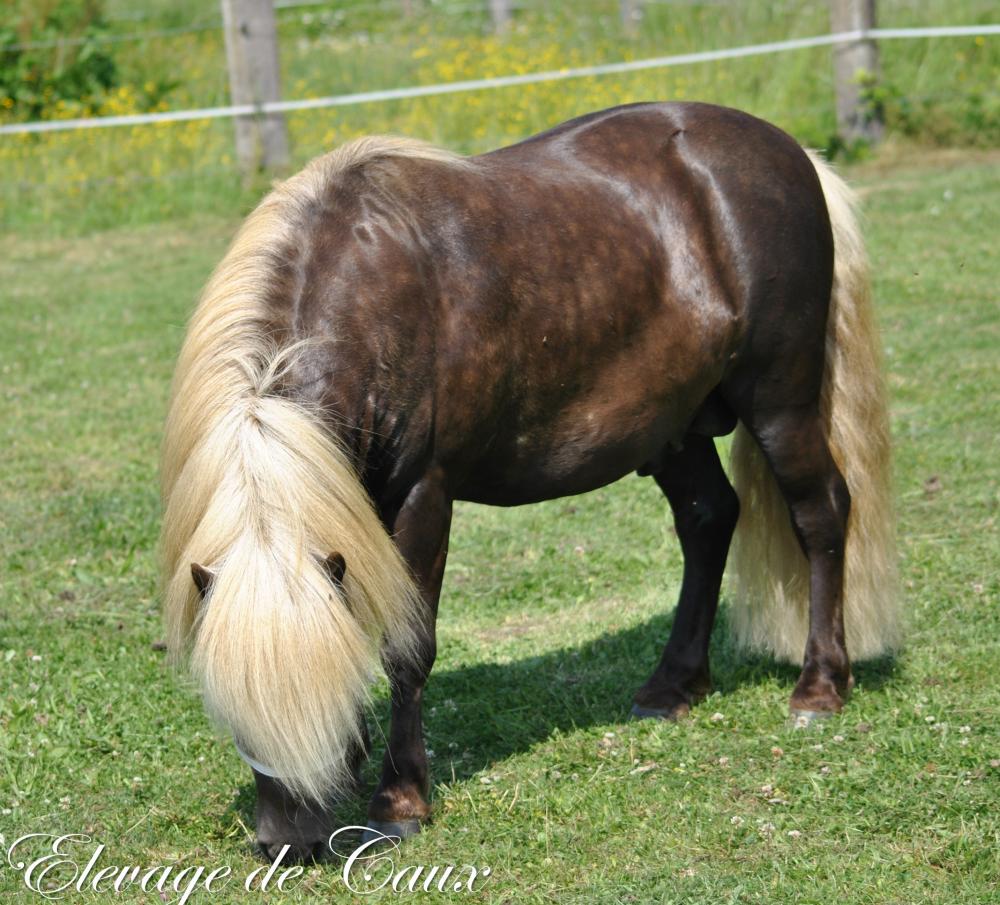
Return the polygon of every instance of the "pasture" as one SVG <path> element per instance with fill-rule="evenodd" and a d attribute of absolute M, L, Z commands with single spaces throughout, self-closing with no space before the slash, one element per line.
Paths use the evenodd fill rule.
<path fill-rule="evenodd" d="M 514 510 L 459 506 L 441 608 L 439 659 L 427 692 L 427 740 L 433 752 L 435 822 L 397 857 L 398 865 L 471 864 L 493 868 L 473 897 L 485 902 L 988 902 L 997 894 L 999 833 L 1000 705 L 997 549 L 998 451 L 997 434 L 995 210 L 1000 201 L 995 152 L 913 152 L 847 171 L 863 194 L 892 403 L 907 644 L 898 661 L 863 664 L 846 712 L 809 732 L 789 729 L 785 707 L 797 670 L 735 651 L 727 640 L 724 606 L 712 646 L 716 692 L 679 725 L 627 721 L 630 698 L 658 657 L 680 580 L 680 557 L 666 506 L 651 480 L 633 477 L 588 496 Z M 259 865 L 252 850 L 252 781 L 229 742 L 208 725 L 199 702 L 163 661 L 156 581 L 157 450 L 171 369 L 187 312 L 238 220 L 207 214 L 183 221 L 118 229 L 78 238 L 3 237 L 0 248 L 3 468 L 0 477 L 0 676 L 0 829 L 6 845 L 26 833 L 86 832 L 109 846 L 102 865 L 228 865 L 242 877 Z M 352 901 L 335 866 L 327 864 L 266 901 Z M 387 705 L 380 688 L 371 722 L 376 742 L 366 783 L 374 784 Z M 7 866 L 0 878 L 4 901 L 37 900 Z M 342 807 L 344 823 L 363 822 L 363 797 Z M 211 898 L 236 902 L 254 898 L 237 883 Z M 124 892 L 115 901 L 158 901 L 158 896 Z"/>
<path fill-rule="evenodd" d="M 681 580 L 681 558 L 668 507 L 652 480 L 633 476 L 592 494 L 511 510 L 458 504 L 441 604 L 438 657 L 423 710 L 433 776 L 433 822 L 394 857 L 397 868 L 472 864 L 492 871 L 469 892 L 433 895 L 489 903 L 1000 903 L 1000 408 L 997 234 L 1000 40 L 885 41 L 882 96 L 891 132 L 885 148 L 843 170 L 861 192 L 890 392 L 906 643 L 897 660 L 855 664 L 856 687 L 844 713 L 801 732 L 789 727 L 786 704 L 799 670 L 736 649 L 727 632 L 725 594 L 712 645 L 714 693 L 679 724 L 629 721 L 630 700 L 661 654 Z M 234 172 L 229 120 L 0 139 L 0 848 L 0 901 L 42 902 L 5 858 L 8 847 L 24 835 L 81 833 L 106 846 L 98 866 L 230 867 L 230 883 L 191 895 L 192 903 L 402 901 L 426 893 L 351 892 L 338 862 L 309 867 L 280 891 L 245 891 L 242 879 L 264 864 L 254 849 L 254 782 L 229 739 L 212 728 L 189 684 L 166 663 L 157 572 L 158 452 L 174 360 L 198 292 L 266 180 L 245 186 Z M 828 28 L 825 5 L 796 1 L 745 4 L 649 4 L 638 36 L 622 35 L 614 1 L 525 6 L 505 40 L 488 34 L 483 7 L 452 15 L 427 2 L 417 28 L 385 5 L 359 2 L 280 13 L 285 95 L 301 97 L 538 70 L 820 34 Z M 505 143 L 582 112 L 632 100 L 696 98 L 739 106 L 774 121 L 811 146 L 825 147 L 834 129 L 829 49 L 439 98 L 295 114 L 288 119 L 296 163 L 359 134 L 392 130 L 472 153 Z M 218 29 L 117 46 L 123 83 L 92 111 L 59 102 L 49 118 L 225 104 L 224 50 Z M 993 3 L 881 0 L 882 26 L 991 22 Z M 150 2 L 137 26 L 125 0 L 108 0 L 113 34 L 199 23 L 204 4 Z M 369 719 L 375 746 L 359 795 L 338 810 L 344 825 L 362 823 L 388 732 L 387 689 L 379 685 Z M 64 902 L 178 902 L 177 892 L 106 889 L 69 891 Z"/>

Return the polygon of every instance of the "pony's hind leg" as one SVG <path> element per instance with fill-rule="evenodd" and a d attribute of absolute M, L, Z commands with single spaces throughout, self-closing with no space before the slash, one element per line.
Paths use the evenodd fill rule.
<path fill-rule="evenodd" d="M 687 713 L 691 705 L 710 691 L 708 647 L 717 607 L 722 576 L 730 543 L 739 513 L 739 501 L 722 467 L 712 437 L 689 434 L 685 439 L 683 448 L 664 457 L 654 476 L 670 503 L 684 557 L 682 586 L 671 633 L 659 663 L 649 680 L 636 694 L 632 713 L 636 716 L 675 719 Z"/>
<path fill-rule="evenodd" d="M 847 485 L 831 455 L 817 405 L 755 411 L 748 426 L 771 468 L 790 512 L 794 530 L 809 564 L 809 625 L 802 672 L 791 698 L 792 714 L 808 716 L 839 711 L 853 683 L 845 639 L 843 608 L 843 588 L 846 530 L 851 501 Z"/>

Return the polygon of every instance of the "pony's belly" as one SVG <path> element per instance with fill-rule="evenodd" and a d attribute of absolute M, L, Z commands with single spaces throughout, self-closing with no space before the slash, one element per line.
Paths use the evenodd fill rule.
<path fill-rule="evenodd" d="M 647 404 L 641 408 L 616 406 L 607 408 L 581 406 L 564 413 L 544 425 L 523 426 L 506 441 L 494 444 L 488 455 L 471 470 L 458 490 L 458 498 L 493 505 L 519 505 L 583 493 L 607 485 L 661 457 L 663 451 L 682 441 L 691 413 L 685 405 Z"/>

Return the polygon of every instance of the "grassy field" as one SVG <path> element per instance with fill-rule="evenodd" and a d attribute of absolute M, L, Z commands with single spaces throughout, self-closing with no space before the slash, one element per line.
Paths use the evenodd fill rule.
<path fill-rule="evenodd" d="M 885 41 L 882 51 L 893 136 L 876 158 L 847 171 L 863 192 L 891 394 L 907 643 L 899 660 L 857 666 L 858 685 L 845 713 L 807 732 L 791 730 L 785 713 L 796 670 L 734 649 L 727 635 L 725 603 L 712 646 L 716 692 L 679 726 L 628 722 L 631 693 L 649 676 L 669 627 L 682 564 L 665 503 L 652 482 L 634 477 L 594 494 L 519 510 L 458 507 L 441 611 L 439 659 L 427 692 L 427 740 L 433 756 L 435 822 L 396 857 L 397 866 L 471 864 L 493 870 L 466 899 L 492 903 L 1000 903 L 1000 542 L 1000 393 L 996 237 L 1000 152 L 921 150 L 911 142 L 995 145 L 1000 135 L 1000 40 Z M 0 140 L 0 849 L 27 833 L 85 833 L 109 846 L 99 865 L 230 866 L 234 877 L 222 892 L 197 892 L 190 901 L 354 902 L 334 864 L 312 869 L 283 892 L 244 892 L 241 879 L 261 864 L 253 850 L 253 789 L 248 769 L 208 723 L 192 690 L 164 662 L 156 576 L 157 452 L 172 366 L 194 298 L 262 184 L 245 187 L 233 173 L 230 122 L 207 122 Z M 507 38 L 492 37 L 482 7 L 415 1 L 419 19 L 404 21 L 393 4 L 358 1 L 279 13 L 285 95 L 300 97 L 545 69 L 818 34 L 827 29 L 825 5 L 797 0 L 736 4 L 649 3 L 637 38 L 622 34 L 614 0 L 523 5 Z M 829 51 L 819 51 L 289 117 L 295 163 L 359 133 L 395 130 L 473 152 L 510 141 L 580 112 L 634 99 L 694 98 L 724 102 L 772 118 L 808 144 L 823 145 L 834 129 Z M 226 103 L 222 33 L 207 29 L 158 41 L 116 44 L 125 85 L 98 112 L 142 110 L 145 82 L 179 81 L 159 105 L 175 108 Z M 215 21 L 201 0 L 107 0 L 114 35 Z M 986 0 L 881 0 L 882 26 L 991 22 L 996 11 Z M 0 857 L 0 901 L 41 901 Z M 152 893 L 71 894 L 64 901 L 162 902 Z M 340 809 L 345 824 L 359 823 L 377 775 L 370 767 L 363 796 Z M 387 729 L 384 687 L 369 722 Z M 77 115 L 71 103 L 52 115 Z"/>
<path fill-rule="evenodd" d="M 808 732 L 789 729 L 785 708 L 796 670 L 733 650 L 723 609 L 712 650 L 717 691 L 681 725 L 627 722 L 631 694 L 652 669 L 669 625 L 682 565 L 664 502 L 652 482 L 634 478 L 587 496 L 507 512 L 464 504 L 458 509 L 442 605 L 440 658 L 427 692 L 427 735 L 433 758 L 435 822 L 397 856 L 397 866 L 470 863 L 493 870 L 467 899 L 488 902 L 990 903 L 1000 901 L 1000 629 L 997 522 L 1000 475 L 996 221 L 1000 192 L 996 152 L 938 152 L 881 158 L 849 174 L 864 192 L 891 391 L 908 640 L 900 660 L 858 666 L 858 686 L 845 713 Z M 109 847 L 100 865 L 229 865 L 238 878 L 260 865 L 252 850 L 253 784 L 229 742 L 211 729 L 194 694 L 164 664 L 156 589 L 157 449 L 172 363 L 192 301 L 237 224 L 235 216 L 205 216 L 72 238 L 7 235 L 0 240 L 0 838 L 3 848 L 25 833 L 88 833 Z M 311 869 L 291 890 L 265 895 L 243 892 L 239 878 L 220 893 L 199 892 L 191 901 L 353 902 L 334 865 Z M 10 867 L 0 867 L 2 901 L 39 901 Z M 162 896 L 130 893 L 70 896 L 67 901 L 161 902 Z M 361 798 L 341 810 L 347 824 L 364 817 Z M 384 689 L 374 715 L 385 730 Z"/>

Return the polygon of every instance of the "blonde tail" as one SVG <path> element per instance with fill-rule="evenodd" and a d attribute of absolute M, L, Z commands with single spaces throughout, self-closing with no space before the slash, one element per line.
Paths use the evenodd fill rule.
<path fill-rule="evenodd" d="M 293 399 L 288 380 L 301 346 L 281 349 L 272 344 L 265 293 L 274 282 L 273 249 L 289 238 L 296 200 L 305 192 L 301 179 L 278 189 L 252 214 L 211 281 L 193 318 L 178 364 L 164 444 L 162 475 L 165 512 L 162 534 L 165 610 L 171 651 L 177 659 L 187 655 L 209 712 L 230 730 L 245 753 L 272 768 L 298 796 L 322 801 L 348 784 L 347 754 L 360 735 L 358 716 L 380 664 L 380 648 L 385 643 L 397 654 L 413 654 L 419 599 L 410 575 L 350 464 L 317 413 Z M 335 551 L 345 556 L 346 572 L 342 584 L 331 580 L 321 561 Z M 191 577 L 194 562 L 213 574 L 207 598 L 202 600 Z"/>
<path fill-rule="evenodd" d="M 844 181 L 816 153 L 808 152 L 819 176 L 831 219 L 835 246 L 835 275 L 828 322 L 821 408 L 833 456 L 847 483 L 852 500 L 847 534 L 844 585 L 844 615 L 847 649 L 853 660 L 870 658 L 894 649 L 900 641 L 897 584 L 897 563 L 891 487 L 889 424 L 866 255 L 855 211 L 855 197 Z M 792 530 L 788 509 L 759 447 L 741 424 L 733 440 L 731 459 L 733 482 L 742 504 L 730 562 L 733 627 L 738 640 L 747 646 L 793 662 L 802 662 L 808 630 L 809 566 Z"/>

